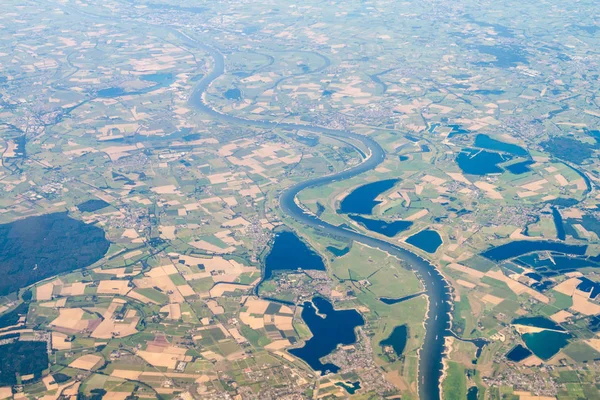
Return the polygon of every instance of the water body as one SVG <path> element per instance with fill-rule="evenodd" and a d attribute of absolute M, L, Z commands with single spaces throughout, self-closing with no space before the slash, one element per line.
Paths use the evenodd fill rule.
<path fill-rule="evenodd" d="M 379 298 L 380 301 L 388 305 L 391 305 L 403 302 L 420 296 L 425 293 L 423 292 L 418 292 L 420 293 L 415 293 L 410 295 L 399 298 L 391 298 L 383 297 Z"/>
<path fill-rule="evenodd" d="M 158 85 L 164 86 L 168 86 L 169 85 L 175 81 L 175 76 L 171 73 L 152 73 L 154 74 L 149 74 L 141 76 L 140 79 L 143 81 L 152 82 Z"/>
<path fill-rule="evenodd" d="M 482 256 L 494 261 L 502 261 L 529 253 L 540 251 L 553 251 L 566 254 L 583 255 L 587 249 L 587 245 L 571 245 L 559 242 L 549 241 L 532 241 L 522 240 L 520 241 L 514 241 L 503 245 L 497 246 L 485 251 Z"/>
<path fill-rule="evenodd" d="M 504 94 L 505 92 L 504 90 L 496 89 L 479 89 L 473 91 L 474 94 L 478 94 L 486 96 L 492 95 L 496 95 L 496 96 Z"/>
<path fill-rule="evenodd" d="M 469 388 L 467 394 L 467 400 L 478 400 L 478 388 L 477 386 L 473 386 Z"/>
<path fill-rule="evenodd" d="M 539 274 L 531 272 L 530 273 L 526 273 L 525 275 L 539 282 L 544 278 Z"/>
<path fill-rule="evenodd" d="M 347 381 L 345 382 L 336 382 L 335 384 L 336 386 L 343 387 L 346 391 L 348 393 L 353 396 L 360 388 L 361 390 L 361 386 L 359 381 L 353 382 Z"/>
<path fill-rule="evenodd" d="M 524 51 L 520 46 L 512 45 L 514 46 L 485 45 L 477 45 L 472 47 L 481 53 L 493 56 L 497 60 L 489 62 L 479 62 L 475 65 L 484 66 L 495 66 L 499 68 L 506 68 L 515 67 L 521 64 L 527 65 L 528 61 Z"/>
<path fill-rule="evenodd" d="M 408 338 L 408 329 L 407 325 L 401 325 L 395 327 L 390 335 L 385 339 L 379 342 L 379 345 L 383 347 L 386 346 L 391 346 L 393 349 L 397 357 L 401 356 L 405 348 Z"/>
<path fill-rule="evenodd" d="M 557 238 L 560 240 L 565 240 L 566 237 L 565 230 L 562 217 L 560 213 L 556 207 L 552 207 L 552 212 L 554 224 L 557 232 Z"/>
<path fill-rule="evenodd" d="M 432 254 L 436 252 L 439 247 L 442 243 L 442 240 L 438 232 L 430 229 L 426 229 L 421 231 L 416 234 L 409 237 L 405 242 L 419 248 L 424 251 Z"/>
<path fill-rule="evenodd" d="M 208 9 L 203 7 L 189 6 L 184 6 L 174 5 L 163 3 L 145 3 L 144 6 L 150 9 L 160 10 L 164 11 L 168 11 L 172 10 L 180 12 L 186 12 L 195 14 L 199 14 L 204 13 Z M 138 4 L 133 0 L 128 1 L 133 5 Z"/>
<path fill-rule="evenodd" d="M 403 220 L 389 222 L 384 220 L 372 219 L 356 215 L 350 215 L 349 218 L 357 222 L 365 227 L 370 230 L 384 235 L 388 237 L 393 237 L 397 235 L 397 234 L 410 228 L 413 223 L 409 221 L 401 221 Z"/>
<path fill-rule="evenodd" d="M 516 324 L 540 328 L 564 331 L 564 329 L 553 321 L 545 317 L 541 316 L 537 316 L 533 317 L 525 317 L 514 319 L 511 324 Z"/>
<path fill-rule="evenodd" d="M 596 282 L 584 277 L 580 277 L 578 278 L 582 281 L 581 282 L 576 288 L 587 293 L 590 293 L 590 297 L 591 299 L 595 299 L 600 293 L 600 283 Z"/>
<path fill-rule="evenodd" d="M 504 165 L 504 169 L 505 169 L 511 173 L 517 175 L 523 174 L 528 172 L 532 169 L 528 167 L 536 162 L 532 161 L 534 160 L 526 160 L 517 163 L 505 166 Z"/>
<path fill-rule="evenodd" d="M 91 199 L 77 205 L 76 207 L 82 212 L 94 212 L 100 210 L 109 206 L 110 204 L 104 201 L 105 200 L 95 199 Z"/>
<path fill-rule="evenodd" d="M 483 134 L 477 134 L 475 141 L 474 146 L 486 149 L 491 150 L 507 153 L 517 156 L 528 156 L 529 154 L 525 149 L 517 145 L 496 140 L 487 135 Z"/>
<path fill-rule="evenodd" d="M 407 249 L 357 232 L 342 226 L 332 225 L 305 211 L 295 201 L 299 192 L 310 187 L 315 187 L 350 178 L 374 169 L 385 160 L 385 153 L 381 146 L 372 138 L 347 131 L 300 124 L 287 123 L 283 122 L 279 123 L 266 120 L 247 120 L 218 112 L 204 102 L 202 96 L 210 84 L 224 73 L 224 57 L 218 50 L 203 44 L 176 30 L 170 30 L 190 47 L 203 49 L 214 59 L 213 70 L 204 76 L 196 86 L 189 102 L 192 107 L 218 120 L 238 125 L 270 129 L 277 128 L 291 130 L 302 130 L 334 137 L 351 139 L 361 143 L 368 151 L 368 157 L 360 164 L 340 172 L 298 183 L 283 192 L 280 198 L 281 210 L 296 220 L 325 234 L 331 234 L 350 241 L 356 241 L 392 254 L 405 262 L 423 277 L 423 284 L 429 300 L 429 308 L 425 321 L 426 332 L 421 350 L 418 371 L 418 388 L 420 398 L 424 400 L 439 400 L 440 396 L 438 383 L 442 374 L 442 361 L 444 349 L 444 341 L 451 323 L 449 318 L 451 297 L 443 277 L 431 263 Z M 327 68 L 328 64 L 314 72 Z"/>
<path fill-rule="evenodd" d="M 315 371 L 321 371 L 322 376 L 328 372 L 335 373 L 339 372 L 339 367 L 331 363 L 322 364 L 320 359 L 328 355 L 340 345 L 348 345 L 356 342 L 355 328 L 364 325 L 364 320 L 360 314 L 354 309 L 346 310 L 335 310 L 330 302 L 323 298 L 319 297 L 314 297 L 311 302 L 305 302 L 301 316 L 309 328 L 313 336 L 305 343 L 303 347 L 289 350 L 290 353 L 303 360 Z"/>
<path fill-rule="evenodd" d="M 114 87 L 103 89 L 97 91 L 97 96 L 101 98 L 112 98 L 124 96 L 146 94 L 164 87 L 170 86 L 175 80 L 175 76 L 171 73 L 154 73 L 141 76 L 140 80 L 154 83 L 156 84 L 146 88 L 128 92 L 124 88 L 118 87 Z"/>
<path fill-rule="evenodd" d="M 451 128 L 451 132 L 448 135 L 448 139 L 449 139 L 457 135 L 461 135 L 468 134 L 471 132 L 460 125 L 452 124 L 447 126 Z"/>
<path fill-rule="evenodd" d="M 501 173 L 504 171 L 498 164 L 511 160 L 512 156 L 490 151 L 469 148 L 465 148 L 457 156 L 456 161 L 459 167 L 464 173 L 474 175 L 483 175 Z"/>
<path fill-rule="evenodd" d="M 231 89 L 229 89 L 223 93 L 223 94 L 226 99 L 233 100 L 241 100 L 242 96 L 241 97 L 241 92 L 239 89 L 235 88 Z"/>
<path fill-rule="evenodd" d="M 351 249 L 350 246 L 348 246 L 342 249 L 338 249 L 338 248 L 332 246 L 328 246 L 326 249 L 330 252 L 335 256 L 337 257 L 341 257 L 349 253 L 350 249 Z"/>
<path fill-rule="evenodd" d="M 532 353 L 530 350 L 520 344 L 518 344 L 506 354 L 506 358 L 510 361 L 517 362 L 519 362 L 525 359 L 531 355 Z"/>
<path fill-rule="evenodd" d="M 565 332 L 558 332 L 550 330 L 545 330 L 538 333 L 528 333 L 521 335 L 526 345 L 535 355 L 544 360 L 547 360 L 556 354 L 568 344 L 568 339 L 572 336 Z"/>
<path fill-rule="evenodd" d="M 471 343 L 476 346 L 475 360 L 472 362 L 476 363 L 482 352 L 484 347 L 490 342 L 486 339 L 482 338 L 472 338 L 472 339 L 460 337 L 453 332 L 452 331 L 452 336 L 459 340 L 463 342 Z"/>
<path fill-rule="evenodd" d="M 113 87 L 109 88 L 103 89 L 97 91 L 97 93 L 98 97 L 105 98 L 112 98 L 121 96 L 125 94 L 126 93 L 124 89 L 119 87 Z"/>
<path fill-rule="evenodd" d="M 270 279 L 275 271 L 306 269 L 307 270 L 324 270 L 326 269 L 322 258 L 293 232 L 285 230 L 276 234 L 272 248 L 265 260 L 264 280 Z"/>
<path fill-rule="evenodd" d="M 389 179 L 385 180 L 369 183 L 355 189 L 341 201 L 338 212 L 342 213 L 367 214 L 371 214 L 374 207 L 381 203 L 381 201 L 375 200 L 379 195 L 391 189 L 398 181 L 398 179 Z"/>
<path fill-rule="evenodd" d="M 110 245 L 103 230 L 97 227 L 69 217 L 66 212 L 24 218 L 7 224 L 0 225 L 0 269 L 3 279 L 0 283 L 0 295 L 5 295 L 33 283 L 58 274 L 71 271 L 89 266 L 103 257 Z"/>
<path fill-rule="evenodd" d="M 575 271 L 581 268 L 592 267 L 600 267 L 597 261 L 590 258 L 572 256 L 556 253 L 551 254 L 552 258 L 550 258 L 545 254 L 534 253 L 522 256 L 514 260 L 516 262 L 526 267 L 534 268 L 536 272 L 543 276 L 552 276 L 557 275 L 558 272 L 563 273 Z"/>

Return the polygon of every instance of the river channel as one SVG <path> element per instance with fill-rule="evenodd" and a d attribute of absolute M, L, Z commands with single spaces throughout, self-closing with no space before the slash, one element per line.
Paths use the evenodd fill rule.
<path fill-rule="evenodd" d="M 291 217 L 326 234 L 330 234 L 352 240 L 377 248 L 401 259 L 413 269 L 423 284 L 428 300 L 428 309 L 424 324 L 426 331 L 423 347 L 419 350 L 418 390 L 420 400 L 440 400 L 440 381 L 442 374 L 445 337 L 450 335 L 452 302 L 449 287 L 441 274 L 430 262 L 409 250 L 382 240 L 340 227 L 332 225 L 319 219 L 316 215 L 304 210 L 296 200 L 299 193 L 306 188 L 319 186 L 350 178 L 374 169 L 385 159 L 385 152 L 379 144 L 369 137 L 344 130 L 336 130 L 323 127 L 300 124 L 274 122 L 265 120 L 252 120 L 236 117 L 218 112 L 206 103 L 204 95 L 211 84 L 225 72 L 225 61 L 221 52 L 196 40 L 184 33 L 169 27 L 165 27 L 189 46 L 205 50 L 213 60 L 213 69 L 196 84 L 188 103 L 199 111 L 219 120 L 234 124 L 271 129 L 279 128 L 291 130 L 303 130 L 335 137 L 341 140 L 350 139 L 360 142 L 368 150 L 366 156 L 360 149 L 356 148 L 363 158 L 363 162 L 340 172 L 298 183 L 285 190 L 280 197 L 280 205 L 282 210 Z M 102 20 L 119 19 L 87 13 L 68 7 L 69 10 L 86 17 Z M 323 66 L 309 72 L 316 73 L 328 67 L 330 62 L 325 62 Z"/>
<path fill-rule="evenodd" d="M 326 234 L 330 234 L 377 248 L 401 259 L 413 269 L 422 281 L 429 300 L 429 306 L 425 321 L 426 334 L 423 345 L 419 352 L 419 397 L 424 400 L 436 400 L 440 398 L 440 381 L 442 373 L 442 361 L 444 354 L 444 341 L 449 332 L 450 324 L 451 298 L 448 286 L 443 277 L 433 265 L 423 258 L 404 248 L 379 239 L 333 225 L 321 220 L 315 215 L 303 209 L 297 200 L 297 195 L 306 188 L 324 185 L 337 181 L 345 180 L 374 169 L 385 159 L 385 152 L 379 144 L 371 138 L 345 130 L 338 130 L 301 124 L 275 122 L 264 120 L 249 120 L 221 113 L 214 109 L 205 102 L 205 93 L 212 83 L 224 73 L 224 56 L 216 49 L 205 45 L 178 31 L 178 36 L 189 45 L 203 49 L 213 58 L 213 67 L 211 72 L 204 76 L 195 88 L 189 102 L 196 109 L 216 119 L 234 124 L 251 126 L 268 129 L 276 128 L 309 131 L 342 139 L 349 139 L 359 142 L 368 149 L 367 155 L 360 164 L 337 173 L 300 182 L 285 190 L 280 197 L 280 207 L 285 213 L 299 222 L 312 227 Z"/>

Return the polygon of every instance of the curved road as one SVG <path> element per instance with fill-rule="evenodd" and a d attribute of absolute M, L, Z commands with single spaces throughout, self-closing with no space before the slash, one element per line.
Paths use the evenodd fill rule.
<path fill-rule="evenodd" d="M 304 189 L 350 178 L 373 169 L 385 159 L 385 152 L 378 143 L 369 137 L 342 130 L 336 130 L 322 127 L 288 123 L 278 123 L 264 120 L 254 121 L 220 113 L 208 105 L 205 100 L 206 91 L 215 79 L 224 74 L 224 57 L 218 50 L 200 43 L 182 32 L 176 31 L 178 36 L 190 46 L 203 49 L 212 57 L 214 64 L 212 71 L 202 78 L 195 88 L 189 102 L 193 106 L 200 111 L 222 121 L 268 129 L 280 128 L 293 130 L 300 129 L 343 139 L 352 139 L 361 142 L 369 151 L 368 156 L 358 165 L 338 173 L 308 180 L 294 185 L 283 192 L 280 199 L 280 206 L 284 212 L 298 221 L 326 233 L 352 240 L 380 249 L 393 255 L 406 262 L 417 274 L 424 285 L 429 301 L 429 305 L 425 323 L 426 333 L 423 345 L 419 352 L 419 397 L 424 400 L 438 400 L 440 396 L 439 384 L 442 371 L 442 361 L 444 350 L 444 339 L 449 333 L 450 323 L 451 299 L 448 287 L 443 277 L 432 264 L 409 250 L 382 240 L 324 222 L 314 215 L 304 211 L 296 201 L 298 193 Z"/>

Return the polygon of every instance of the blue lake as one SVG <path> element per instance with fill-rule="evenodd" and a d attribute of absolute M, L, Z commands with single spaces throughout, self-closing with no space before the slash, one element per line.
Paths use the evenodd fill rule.
<path fill-rule="evenodd" d="M 401 220 L 389 222 L 384 220 L 371 219 L 356 215 L 350 215 L 349 218 L 357 222 L 363 226 L 370 230 L 384 235 L 388 237 L 393 237 L 397 235 L 397 234 L 410 228 L 413 223 L 409 221 L 403 221 Z"/>
<path fill-rule="evenodd" d="M 531 241 L 523 240 L 521 241 L 514 241 L 503 245 L 497 246 L 485 251 L 482 256 L 494 261 L 502 261 L 525 254 L 538 251 L 553 251 L 568 254 L 581 255 L 585 254 L 588 245 L 569 245 L 564 243 L 551 241 Z"/>
<path fill-rule="evenodd" d="M 581 282 L 577 287 L 577 289 L 583 291 L 587 293 L 590 293 L 590 298 L 594 299 L 595 298 L 600 294 L 600 283 L 595 281 L 593 281 L 585 277 L 580 277 L 578 278 L 582 281 Z"/>
<path fill-rule="evenodd" d="M 478 66 L 486 67 L 493 66 L 500 68 L 506 68 L 515 67 L 519 64 L 529 64 L 524 49 L 517 45 L 476 45 L 472 47 L 481 53 L 489 55 L 495 58 L 494 61 L 474 63 Z"/>
<path fill-rule="evenodd" d="M 508 171 L 513 174 L 518 175 L 531 171 L 530 165 L 534 164 L 534 161 L 530 160 L 527 160 L 513 164 L 505 166 L 504 168 Z"/>
<path fill-rule="evenodd" d="M 523 317 L 512 320 L 512 324 L 516 324 L 534 327 L 549 329 L 564 331 L 562 327 L 551 320 L 542 316 L 536 316 L 532 317 Z"/>
<path fill-rule="evenodd" d="M 175 78 L 173 74 L 171 73 L 152 73 L 154 74 L 143 75 L 140 79 L 144 81 L 152 82 L 156 84 L 167 86 L 174 82 Z"/>
<path fill-rule="evenodd" d="M 487 135 L 483 134 L 477 134 L 475 141 L 474 146 L 486 149 L 491 150 L 507 153 L 517 156 L 528 156 L 529 154 L 525 149 L 517 145 L 496 140 Z"/>
<path fill-rule="evenodd" d="M 125 94 L 126 93 L 124 89 L 119 87 L 111 87 L 113 88 L 109 88 L 98 90 L 97 93 L 98 96 L 104 98 L 109 98 L 121 96 Z"/>
<path fill-rule="evenodd" d="M 348 381 L 346 382 L 336 382 L 335 385 L 338 386 L 343 387 L 346 391 L 348 393 L 351 395 L 355 394 L 357 390 L 361 389 L 361 386 L 359 381 L 353 382 Z"/>
<path fill-rule="evenodd" d="M 562 217 L 560 213 L 556 207 L 552 207 L 552 211 L 553 219 L 557 233 L 557 238 L 560 240 L 565 240 L 566 237 L 565 230 Z"/>
<path fill-rule="evenodd" d="M 535 355 L 544 360 L 546 360 L 552 357 L 568 344 L 568 339 L 572 336 L 565 332 L 558 332 L 547 330 L 545 330 L 538 333 L 528 333 L 521 335 L 526 345 Z"/>
<path fill-rule="evenodd" d="M 467 394 L 467 400 L 478 400 L 478 388 L 477 386 L 473 386 L 469 388 Z"/>
<path fill-rule="evenodd" d="M 235 88 L 231 89 L 229 89 L 223 93 L 223 94 L 226 99 L 235 100 L 240 100 L 242 96 L 241 97 L 241 92 L 239 89 Z"/>
<path fill-rule="evenodd" d="M 405 348 L 408 338 L 408 329 L 407 325 L 401 325 L 395 327 L 389 337 L 379 342 L 379 346 L 391 346 L 394 352 L 397 357 L 401 356 Z"/>
<path fill-rule="evenodd" d="M 343 213 L 366 214 L 371 214 L 374 207 L 382 202 L 375 200 L 380 194 L 392 188 L 398 181 L 398 179 L 389 179 L 366 184 L 355 189 L 341 201 L 338 212 Z"/>
<path fill-rule="evenodd" d="M 350 246 L 340 249 L 336 247 L 332 246 L 329 246 L 325 248 L 335 256 L 337 257 L 341 257 L 349 253 L 350 249 L 351 249 Z"/>
<path fill-rule="evenodd" d="M 501 173 L 504 171 L 498 164 L 511 160 L 513 156 L 490 151 L 477 149 L 465 148 L 459 154 L 456 158 L 456 162 L 461 170 L 466 174 L 477 175 L 484 175 L 497 173 Z"/>
<path fill-rule="evenodd" d="M 326 270 L 325 266 L 321 257 L 293 232 L 285 230 L 276 234 L 272 247 L 265 260 L 264 280 L 270 279 L 275 271 L 304 269 L 307 270 Z"/>
<path fill-rule="evenodd" d="M 176 80 L 172 73 L 155 73 L 141 76 L 140 80 L 154 83 L 153 86 L 129 92 L 120 87 L 114 87 L 98 90 L 97 93 L 98 97 L 105 98 L 111 98 L 129 95 L 136 95 L 145 94 L 158 89 L 169 86 Z"/>
<path fill-rule="evenodd" d="M 335 373 L 339 372 L 339 367 L 331 363 L 323 364 L 320 359 L 328 355 L 337 348 L 338 345 L 348 345 L 356 342 L 356 337 L 355 328 L 364 325 L 364 319 L 355 309 L 345 310 L 335 310 L 330 302 L 323 298 L 319 297 L 313 297 L 312 302 L 305 302 L 301 316 L 309 328 L 313 336 L 305 343 L 303 347 L 289 350 L 290 353 L 306 362 L 313 370 L 318 371 L 323 375 L 328 372 Z"/>
<path fill-rule="evenodd" d="M 94 212 L 107 207 L 111 205 L 103 200 L 97 199 L 91 199 L 77 205 L 76 207 L 82 212 Z"/>
<path fill-rule="evenodd" d="M 416 234 L 409 237 L 406 242 L 422 250 L 432 254 L 436 252 L 439 247 L 442 243 L 442 240 L 438 232 L 430 229 L 426 229 L 421 231 Z"/>
<path fill-rule="evenodd" d="M 514 260 L 514 261 L 526 267 L 534 268 L 536 272 L 543 276 L 553 276 L 559 273 L 563 273 L 575 271 L 581 268 L 593 267 L 598 268 L 600 265 L 597 261 L 589 258 L 553 253 L 552 258 L 548 258 L 547 254 L 543 253 L 542 254 L 535 253 L 522 256 Z"/>
<path fill-rule="evenodd" d="M 532 353 L 531 351 L 520 344 L 518 344 L 506 354 L 506 358 L 511 361 L 515 362 L 519 362 L 530 356 Z"/>

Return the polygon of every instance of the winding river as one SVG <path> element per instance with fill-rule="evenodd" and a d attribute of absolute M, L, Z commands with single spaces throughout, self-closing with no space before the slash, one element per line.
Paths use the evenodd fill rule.
<path fill-rule="evenodd" d="M 298 129 L 335 137 L 345 142 L 349 139 L 360 142 L 368 149 L 366 155 L 355 146 L 364 161 L 360 164 L 337 173 L 297 183 L 283 192 L 280 198 L 280 207 L 287 214 L 293 218 L 326 234 L 332 234 L 349 240 L 353 240 L 384 251 L 401 259 L 413 269 L 423 284 L 429 303 L 427 314 L 424 323 L 426 330 L 423 347 L 419 350 L 418 390 L 420 400 L 440 400 L 440 382 L 442 374 L 445 337 L 451 335 L 450 329 L 451 325 L 450 316 L 452 305 L 449 287 L 443 277 L 433 265 L 425 259 L 404 248 L 379 239 L 333 225 L 321 220 L 315 215 L 304 210 L 297 201 L 297 195 L 306 188 L 323 185 L 353 177 L 373 169 L 385 160 L 385 152 L 379 144 L 371 138 L 345 130 L 338 130 L 301 124 L 281 123 L 264 120 L 249 120 L 221 113 L 209 106 L 205 100 L 206 91 L 214 81 L 225 73 L 225 63 L 223 55 L 215 48 L 205 45 L 182 32 L 172 28 L 165 27 L 192 48 L 201 49 L 209 54 L 213 61 L 213 69 L 201 79 L 195 87 L 188 103 L 199 111 L 219 120 L 233 124 L 250 126 L 268 129 L 280 128 L 294 130 Z M 114 18 L 91 14 L 68 6 L 67 9 L 85 17 L 103 20 L 113 20 Z M 324 65 L 309 73 L 315 73 L 328 67 L 329 61 L 326 57 L 319 55 L 325 61 Z"/>
<path fill-rule="evenodd" d="M 360 164 L 337 173 L 300 182 L 285 190 L 280 197 L 280 205 L 282 210 L 297 221 L 314 228 L 322 232 L 362 243 L 379 249 L 395 256 L 407 263 L 421 279 L 429 300 L 429 306 L 425 321 L 426 334 L 423 345 L 419 352 L 419 397 L 424 400 L 436 400 L 440 398 L 440 381 L 442 373 L 442 361 L 444 354 L 444 339 L 449 334 L 451 305 L 449 289 L 443 277 L 433 265 L 423 258 L 404 248 L 385 241 L 327 223 L 311 213 L 304 210 L 297 200 L 297 195 L 304 189 L 350 178 L 373 169 L 385 159 L 385 152 L 379 144 L 371 138 L 345 130 L 337 130 L 316 126 L 288 123 L 280 123 L 264 120 L 249 120 L 220 113 L 206 103 L 205 94 L 212 82 L 224 73 L 224 57 L 218 50 L 205 45 L 178 31 L 178 36 L 189 45 L 206 51 L 213 60 L 213 70 L 204 76 L 195 88 L 189 102 L 193 106 L 199 111 L 219 120 L 231 123 L 269 129 L 279 128 L 295 130 L 300 129 L 341 139 L 350 139 L 362 143 L 369 152 Z"/>

